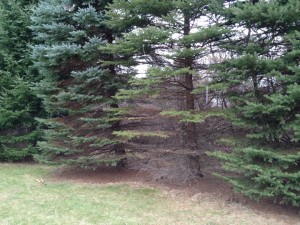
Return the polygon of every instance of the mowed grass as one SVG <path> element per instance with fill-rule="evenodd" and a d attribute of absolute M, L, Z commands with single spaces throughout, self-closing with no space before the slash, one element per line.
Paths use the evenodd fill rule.
<path fill-rule="evenodd" d="M 157 224 L 161 225 L 166 224 L 208 224 L 212 225 L 217 224 L 287 224 L 282 221 L 279 221 L 272 218 L 267 218 L 239 205 L 234 206 L 219 202 L 205 195 L 201 196 L 196 200 L 189 200 L 178 197 L 172 197 L 162 191 L 151 188 L 134 186 L 123 184 L 99 185 L 101 184 L 82 184 L 73 182 L 51 181 L 49 176 L 56 168 L 39 165 L 9 164 L 0 164 L 0 224 L 22 225 L 57 224 L 63 225 L 110 224 L 123 225 L 128 224 Z M 35 179 L 42 179 L 46 182 L 40 183 Z"/>

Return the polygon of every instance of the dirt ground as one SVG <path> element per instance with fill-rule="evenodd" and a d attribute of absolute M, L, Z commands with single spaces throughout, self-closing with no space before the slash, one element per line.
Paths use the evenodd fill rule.
<path fill-rule="evenodd" d="M 265 200 L 258 202 L 249 199 L 237 194 L 233 193 L 232 188 L 222 180 L 212 175 L 207 175 L 192 183 L 186 184 L 180 184 L 165 180 L 153 180 L 149 175 L 144 172 L 140 172 L 130 169 L 119 170 L 115 168 L 100 168 L 95 171 L 79 169 L 59 169 L 52 177 L 53 179 L 83 183 L 104 184 L 126 183 L 126 184 L 142 186 L 157 188 L 173 198 L 183 199 L 189 201 L 194 201 L 198 196 L 200 197 L 204 194 L 211 197 L 215 200 L 228 204 L 238 204 L 242 207 L 246 207 L 255 211 L 258 215 L 262 215 L 267 218 L 272 218 L 282 223 L 279 224 L 285 224 L 289 225 L 296 224 L 300 224 L 300 208 L 289 206 L 275 204 L 271 201 Z"/>

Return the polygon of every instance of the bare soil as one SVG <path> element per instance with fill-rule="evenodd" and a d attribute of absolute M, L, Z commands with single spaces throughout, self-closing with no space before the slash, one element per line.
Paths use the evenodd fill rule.
<path fill-rule="evenodd" d="M 225 204 L 231 205 L 236 204 L 254 211 L 258 215 L 262 215 L 267 218 L 273 218 L 280 224 L 292 225 L 293 224 L 300 224 L 300 208 L 289 206 L 276 204 L 268 200 L 264 200 L 257 202 L 242 196 L 233 192 L 230 186 L 222 180 L 212 175 L 207 175 L 192 183 L 184 183 L 186 184 L 175 183 L 169 180 L 153 180 L 149 174 L 131 169 L 123 169 L 121 170 L 113 167 L 111 168 L 103 167 L 105 168 L 99 168 L 95 170 L 73 169 L 61 169 L 55 172 L 52 176 L 53 179 L 61 181 L 69 181 L 81 183 L 104 184 L 126 184 L 157 188 L 173 198 L 195 202 L 195 199 L 204 195 Z"/>

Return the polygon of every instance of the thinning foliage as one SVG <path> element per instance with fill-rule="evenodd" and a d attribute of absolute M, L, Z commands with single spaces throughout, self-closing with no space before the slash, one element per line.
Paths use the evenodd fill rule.
<path fill-rule="evenodd" d="M 205 82 L 208 78 L 205 72 L 207 69 L 207 58 L 216 41 L 221 40 L 227 32 L 227 29 L 215 24 L 203 24 L 203 20 L 208 20 L 208 7 L 211 1 L 199 1 L 191 0 L 185 1 L 171 0 L 163 1 L 153 0 L 145 2 L 143 1 L 136 0 L 132 1 L 116 1 L 111 5 L 109 14 L 110 18 L 107 23 L 111 28 L 125 32 L 125 37 L 116 41 L 114 45 L 110 47 L 111 50 L 124 55 L 132 55 L 134 60 L 148 67 L 145 79 L 138 79 L 133 81 L 132 85 L 135 89 L 127 90 L 123 90 L 119 93 L 118 98 L 123 99 L 152 98 L 161 99 L 165 102 L 172 101 L 174 102 L 171 109 L 175 110 L 186 111 L 186 116 L 190 115 L 190 119 L 181 120 L 186 134 L 186 144 L 191 149 L 199 149 L 197 141 L 198 136 L 196 128 L 194 112 L 201 110 L 209 104 L 202 92 L 194 92 L 201 86 L 205 86 Z M 173 116 L 170 114 L 164 113 L 160 115 Z"/>

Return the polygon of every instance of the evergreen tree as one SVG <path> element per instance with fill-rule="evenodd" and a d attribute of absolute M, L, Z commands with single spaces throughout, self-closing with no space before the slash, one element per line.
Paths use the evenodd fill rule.
<path fill-rule="evenodd" d="M 0 1 L 0 160 L 16 161 L 30 159 L 34 153 L 37 153 L 36 142 L 39 138 L 39 132 L 36 130 L 37 124 L 34 117 L 42 112 L 39 100 L 31 89 L 32 82 L 38 80 L 37 73 L 32 67 L 32 63 L 30 59 L 30 49 L 28 45 L 32 40 L 32 34 L 28 27 L 30 23 L 30 10 L 36 1 L 19 1 L 13 0 L 11 1 Z"/>
<path fill-rule="evenodd" d="M 227 30 L 211 24 L 205 25 L 201 21 L 208 20 L 208 6 L 211 1 L 181 0 L 169 0 L 165 1 L 151 0 L 146 2 L 137 0 L 129 1 L 116 0 L 110 7 L 108 26 L 126 33 L 125 38 L 116 40 L 116 44 L 112 46 L 110 50 L 122 55 L 127 56 L 133 55 L 132 60 L 143 62 L 149 66 L 146 79 L 137 79 L 132 83 L 134 90 L 125 90 L 120 92 L 118 97 L 122 99 L 130 99 L 143 96 L 149 96 L 162 98 L 166 101 L 172 101 L 182 102 L 181 106 L 175 106 L 167 111 L 162 112 L 160 115 L 180 117 L 180 121 L 184 124 L 186 146 L 191 149 L 198 149 L 197 137 L 198 137 L 195 123 L 203 120 L 203 116 L 198 114 L 197 110 L 204 108 L 207 103 L 203 97 L 203 91 L 199 86 L 203 85 L 203 81 L 208 78 L 206 72 L 207 66 L 206 59 L 210 53 L 210 48 L 227 33 Z"/>
<path fill-rule="evenodd" d="M 300 176 L 299 167 L 300 163 L 299 138 L 300 91 L 299 86 L 300 79 L 299 68 L 299 34 L 300 25 L 298 17 L 300 6 L 300 2 L 296 0 L 271 0 L 273 1 L 246 2 L 234 4 L 222 12 L 224 24 L 231 28 L 233 36 L 223 44 L 224 49 L 232 55 L 231 59 L 225 61 L 216 67 L 217 74 L 214 81 L 215 84 L 221 84 L 227 87 L 226 93 L 234 113 L 232 118 L 235 125 L 246 129 L 248 133 L 247 137 L 251 140 L 236 148 L 231 154 L 217 153 L 216 156 L 223 160 L 225 169 L 235 172 L 241 176 L 225 177 L 237 190 L 253 198 L 270 197 L 276 198 L 286 202 L 290 202 L 294 205 L 300 205 Z"/>
<path fill-rule="evenodd" d="M 115 34 L 103 23 L 106 18 L 106 11 L 105 7 L 110 1 L 91 0 L 87 1 L 58 1 L 42 2 L 35 8 L 31 18 L 35 39 L 39 44 L 34 46 L 32 55 L 36 66 L 43 78 L 37 85 L 36 89 L 43 100 L 44 107 L 51 117 L 47 119 L 38 119 L 44 126 L 44 141 L 38 143 L 43 155 L 36 158 L 41 162 L 65 164 L 87 167 L 96 167 L 102 164 L 116 165 L 119 160 L 123 158 L 124 150 L 111 132 L 119 130 L 119 119 L 113 114 L 113 109 L 118 107 L 117 102 L 113 97 L 120 87 L 126 83 L 126 79 L 118 76 L 118 68 L 113 64 L 114 58 L 112 54 L 100 52 L 99 47 L 113 42 Z"/>

